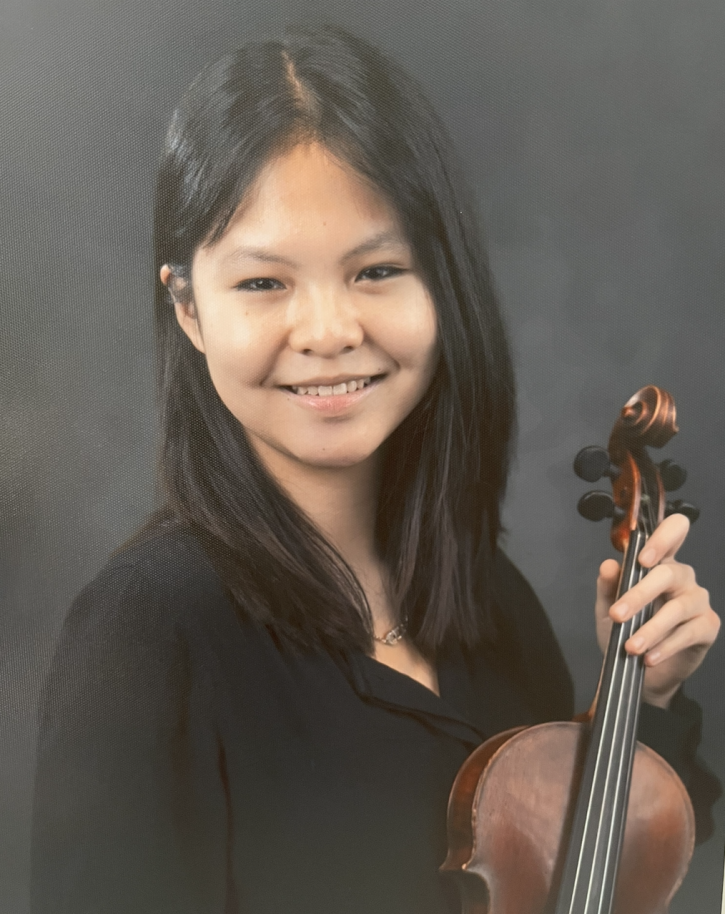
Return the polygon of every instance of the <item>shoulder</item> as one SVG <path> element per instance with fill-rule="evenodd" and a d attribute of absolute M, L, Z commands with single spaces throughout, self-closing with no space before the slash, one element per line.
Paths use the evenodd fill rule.
<path fill-rule="evenodd" d="M 69 732 L 90 732 L 94 721 L 136 732 L 139 726 L 169 726 L 182 712 L 193 690 L 212 688 L 214 669 L 208 658 L 211 648 L 229 641 L 238 631 L 237 617 L 220 579 L 193 534 L 181 526 L 151 527 L 113 554 L 95 578 L 77 596 L 66 615 L 45 680 L 39 707 L 43 746 Z"/>
<path fill-rule="evenodd" d="M 89 585 L 89 589 L 101 590 L 120 581 L 142 588 L 150 595 L 165 601 L 185 604 L 200 598 L 223 597 L 224 589 L 221 580 L 196 537 L 190 529 L 175 521 L 164 521 L 144 529 L 125 545 L 115 552 L 97 578 Z"/>
<path fill-rule="evenodd" d="M 126 621 L 174 625 L 183 624 L 198 608 L 216 603 L 227 603 L 226 593 L 220 578 L 193 533 L 179 524 L 165 523 L 147 528 L 114 553 L 95 578 L 84 587 L 74 602 L 68 615 L 67 623 L 96 620 L 110 622 L 114 615 L 123 614 Z"/>
<path fill-rule="evenodd" d="M 92 581 L 83 588 L 69 609 L 57 642 L 50 678 L 94 681 L 120 678 L 129 684 L 133 675 L 162 675 L 172 668 L 179 672 L 191 662 L 191 653 L 204 642 L 203 632 L 218 619 L 226 626 L 235 621 L 234 612 L 221 581 L 193 534 L 181 526 L 160 525 L 145 531 L 115 553 Z"/>

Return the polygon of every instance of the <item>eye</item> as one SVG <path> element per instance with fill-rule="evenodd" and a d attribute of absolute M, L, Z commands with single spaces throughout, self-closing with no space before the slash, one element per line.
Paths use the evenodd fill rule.
<path fill-rule="evenodd" d="M 282 283 L 275 279 L 267 277 L 257 277 L 259 278 L 248 279 L 236 284 L 234 288 L 241 291 L 260 292 L 274 291 L 285 288 Z"/>
<path fill-rule="evenodd" d="M 356 281 L 379 281 L 399 275 L 407 271 L 400 267 L 389 265 L 375 265 L 365 269 L 358 274 Z"/>

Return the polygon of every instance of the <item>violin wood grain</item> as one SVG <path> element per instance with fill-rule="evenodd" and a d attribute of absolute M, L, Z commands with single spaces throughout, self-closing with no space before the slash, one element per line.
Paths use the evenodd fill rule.
<path fill-rule="evenodd" d="M 457 877 L 465 914 L 548 914 L 554 903 L 585 754 L 589 728 L 586 723 L 560 722 L 500 734 L 478 748 L 464 765 L 454 786 L 449 805 L 449 855 L 441 869 Z M 694 845 L 694 815 L 685 788 L 670 766 L 650 749 L 638 743 L 635 757 L 627 820 L 614 904 L 614 914 L 667 914 L 669 902 L 684 878 Z"/>

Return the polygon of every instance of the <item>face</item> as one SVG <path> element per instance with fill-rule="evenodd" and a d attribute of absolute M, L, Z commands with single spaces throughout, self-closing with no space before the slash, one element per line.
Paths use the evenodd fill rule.
<path fill-rule="evenodd" d="M 243 426 L 261 460 L 276 476 L 285 475 L 293 466 L 348 467 L 370 460 L 428 390 L 436 362 L 436 317 L 433 302 L 416 268 L 412 252 L 389 205 L 374 189 L 318 145 L 301 145 L 266 166 L 218 242 L 199 248 L 192 262 L 192 304 L 175 306 L 180 324 L 195 346 L 205 354 L 213 383 L 222 401 Z M 164 268 L 161 278 L 168 283 L 170 273 Z"/>

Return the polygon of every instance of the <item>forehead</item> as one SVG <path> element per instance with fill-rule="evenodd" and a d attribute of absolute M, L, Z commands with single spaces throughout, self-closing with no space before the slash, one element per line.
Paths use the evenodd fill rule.
<path fill-rule="evenodd" d="M 396 212 L 383 194 L 345 163 L 318 144 L 301 144 L 272 160 L 263 168 L 234 214 L 220 239 L 212 247 L 222 252 L 240 244 L 258 245 L 314 242 L 323 239 L 326 244 L 336 247 L 359 243 L 365 237 L 379 236 L 405 244 Z"/>

